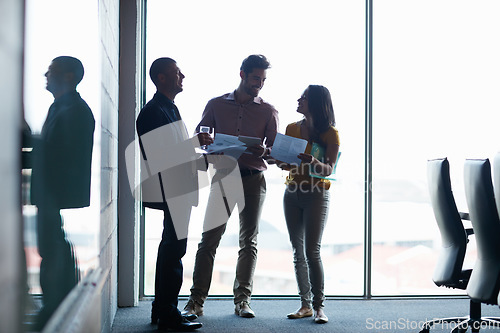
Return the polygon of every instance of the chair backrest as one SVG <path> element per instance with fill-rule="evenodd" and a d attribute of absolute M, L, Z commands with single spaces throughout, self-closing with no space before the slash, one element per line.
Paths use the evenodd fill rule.
<path fill-rule="evenodd" d="M 467 293 L 473 300 L 496 305 L 500 284 L 500 220 L 495 201 L 491 173 L 491 166 L 488 159 L 476 160 L 469 159 L 465 161 L 464 170 L 464 184 L 467 203 L 477 245 L 477 258 L 467 288 Z"/>
<path fill-rule="evenodd" d="M 427 173 L 430 198 L 436 221 L 441 234 L 442 246 L 434 272 L 433 280 L 437 286 L 443 285 L 450 286 L 458 284 L 466 251 L 467 241 L 467 235 L 461 220 L 454 198 L 451 186 L 449 166 L 449 161 L 446 158 L 442 159 L 429 160 L 427 163 Z"/>
<path fill-rule="evenodd" d="M 500 152 L 498 152 L 495 157 L 494 159 L 493 166 L 493 175 L 494 187 L 494 191 L 496 202 L 497 210 L 500 215 Z"/>

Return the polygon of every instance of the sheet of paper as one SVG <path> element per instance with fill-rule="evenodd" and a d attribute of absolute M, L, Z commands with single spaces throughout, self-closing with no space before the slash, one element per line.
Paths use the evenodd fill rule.
<path fill-rule="evenodd" d="M 254 146 L 255 145 L 259 145 L 262 143 L 260 138 L 256 137 L 242 136 L 238 136 L 238 140 L 242 142 L 248 147 Z"/>
<path fill-rule="evenodd" d="M 209 153 L 215 153 L 222 152 L 230 148 L 240 147 L 244 147 L 244 143 L 238 140 L 238 137 L 235 136 L 218 133 L 216 133 L 213 143 L 207 147 L 206 152 Z"/>
<path fill-rule="evenodd" d="M 238 139 L 238 137 L 230 135 L 220 133 L 216 133 L 214 138 L 214 142 L 206 148 L 205 152 L 209 154 L 215 153 L 219 154 L 222 153 L 226 155 L 230 156 L 236 159 L 238 159 L 241 155 L 247 148 L 244 143 Z"/>
<path fill-rule="evenodd" d="M 271 156 L 276 159 L 286 163 L 299 165 L 302 161 L 296 156 L 299 154 L 304 152 L 306 148 L 307 144 L 306 140 L 284 135 L 280 133 L 277 133 L 272 149 Z"/>

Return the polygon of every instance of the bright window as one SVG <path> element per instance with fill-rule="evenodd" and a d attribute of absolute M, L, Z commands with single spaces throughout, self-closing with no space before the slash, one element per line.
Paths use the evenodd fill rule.
<path fill-rule="evenodd" d="M 251 53 L 263 53 L 273 64 L 261 96 L 280 110 L 280 131 L 284 131 L 286 125 L 301 118 L 296 113 L 296 100 L 308 84 L 324 84 L 332 93 L 341 143 L 342 156 L 337 171 L 339 179 L 332 187 L 331 209 L 322 247 L 327 295 L 431 295 L 457 292 L 434 286 L 432 276 L 441 241 L 427 193 L 426 160 L 445 156 L 450 160 L 452 183 L 459 210 L 467 211 L 463 187 L 463 163 L 466 158 L 492 158 L 498 150 L 499 135 L 496 127 L 500 120 L 498 93 L 500 89 L 500 47 L 497 42 L 500 24 L 496 18 L 500 5 L 497 1 L 370 1 L 254 1 L 251 6 L 235 1 L 207 1 L 172 2 L 148 0 L 147 35 L 147 67 L 156 57 L 169 56 L 176 60 L 186 76 L 184 90 L 176 99 L 189 129 L 194 130 L 208 99 L 235 90 L 239 82 L 238 70 L 242 60 Z M 283 173 L 271 166 L 266 173 L 268 194 L 262 215 L 258 262 L 253 293 L 261 295 L 296 295 L 291 251 L 282 211 Z M 237 253 L 237 219 L 233 216 L 217 253 L 212 294 L 231 294 Z M 371 123 L 365 124 L 365 61 L 370 55 L 365 47 L 366 8 L 373 3 L 373 54 Z M 160 216 L 155 223 L 149 211 L 146 220 L 146 294 L 153 294 L 154 264 L 162 225 Z M 185 281 L 181 293 L 189 294 L 194 260 L 204 209 L 202 204 L 193 215 L 190 228 L 188 251 L 185 257 Z M 471 240 L 465 266 L 472 266 L 475 259 L 475 244 Z M 370 225 L 372 244 L 365 245 L 365 222 Z M 372 180 L 365 194 L 365 165 Z M 151 98 L 154 88 L 148 78 L 147 99 Z M 372 147 L 370 161 L 365 156 L 368 147 Z M 365 127 L 371 134 L 365 142 Z"/>
<path fill-rule="evenodd" d="M 497 42 L 500 25 L 496 15 L 500 9 L 499 1 L 394 1 L 374 1 L 373 84 L 373 251 L 372 291 L 374 295 L 457 293 L 453 290 L 435 287 L 431 279 L 441 241 L 427 193 L 426 160 L 448 156 L 455 199 L 460 211 L 467 211 L 463 186 L 463 165 L 466 158 L 492 158 L 499 149 L 500 102 L 498 98 L 500 69 L 500 47 Z M 465 266 L 471 268 L 475 258 L 475 248 L 473 240 L 469 245 Z"/>
<path fill-rule="evenodd" d="M 176 97 L 176 102 L 190 132 L 194 130 L 209 99 L 233 91 L 239 85 L 239 70 L 242 60 L 251 54 L 263 54 L 270 60 L 272 68 L 268 70 L 267 80 L 260 96 L 275 106 L 280 113 L 280 130 L 283 134 L 287 124 L 302 119 L 296 112 L 298 99 L 308 84 L 322 84 L 331 91 L 340 135 L 342 156 L 337 169 L 338 181 L 333 184 L 330 216 L 323 238 L 322 257 L 325 270 L 325 292 L 329 295 L 362 295 L 364 260 L 363 252 L 364 152 L 364 34 L 365 6 L 364 1 L 317 0 L 313 1 L 272 1 L 258 0 L 251 3 L 235 1 L 173 1 L 147 0 L 146 72 L 155 58 L 167 56 L 175 59 L 185 75 L 184 91 Z M 297 295 L 297 290 L 293 266 L 293 259 L 282 208 L 285 173 L 271 165 L 266 173 L 267 193 L 260 225 L 257 266 L 254 279 L 254 295 Z M 218 249 L 210 295 L 231 295 L 234 278 L 238 246 L 238 214 L 233 214 Z M 148 209 L 146 213 L 145 295 L 154 294 L 154 274 L 157 251 L 162 229 L 162 215 Z M 189 294 L 195 255 L 200 236 L 207 193 L 202 191 L 199 206 L 193 211 L 188 239 L 188 253 L 183 257 L 185 275 L 181 294 Z M 146 101 L 151 98 L 155 90 L 148 76 Z"/>

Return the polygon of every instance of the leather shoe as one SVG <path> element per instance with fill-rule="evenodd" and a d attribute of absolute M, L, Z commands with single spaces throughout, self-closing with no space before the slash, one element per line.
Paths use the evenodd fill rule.
<path fill-rule="evenodd" d="M 247 301 L 243 301 L 241 302 L 236 304 L 235 309 L 235 314 L 239 315 L 241 317 L 247 318 L 251 318 L 255 317 L 255 313 L 254 312 L 250 307 L 248 302 Z"/>
<path fill-rule="evenodd" d="M 153 306 L 151 313 L 151 324 L 157 324 L 159 317 L 158 310 L 157 312 Z"/>
<path fill-rule="evenodd" d="M 324 313 L 322 308 L 319 308 L 315 310 L 314 322 L 318 324 L 324 324 L 328 322 L 328 318 Z"/>
<path fill-rule="evenodd" d="M 180 322 L 173 323 L 165 322 L 164 320 L 160 319 L 158 321 L 158 331 L 162 332 L 175 331 L 184 332 L 189 331 L 193 331 L 202 327 L 202 324 L 197 322 L 191 322 L 186 319 L 183 316 Z"/>
<path fill-rule="evenodd" d="M 190 299 L 185 306 L 183 311 L 180 313 L 184 316 L 191 315 L 193 314 L 197 316 L 202 316 L 203 314 L 203 306 L 201 305 L 197 302 L 191 299 Z"/>
<path fill-rule="evenodd" d="M 195 314 L 190 314 L 182 315 L 181 313 L 182 317 L 191 322 L 197 319 L 199 317 Z"/>
<path fill-rule="evenodd" d="M 313 316 L 313 309 L 308 307 L 303 306 L 295 312 L 291 313 L 290 313 L 286 316 L 290 319 L 298 319 L 306 317 L 310 317 Z"/>
<path fill-rule="evenodd" d="M 157 311 L 152 311 L 151 318 L 151 324 L 157 324 L 159 318 L 158 313 L 155 312 Z M 197 319 L 198 317 L 197 315 L 193 314 L 189 314 L 185 315 L 182 315 L 182 317 L 191 322 Z"/>

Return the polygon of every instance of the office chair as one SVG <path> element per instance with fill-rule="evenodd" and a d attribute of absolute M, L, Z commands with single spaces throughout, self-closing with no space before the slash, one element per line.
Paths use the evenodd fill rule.
<path fill-rule="evenodd" d="M 477 246 L 477 258 L 466 289 L 468 295 L 474 303 L 498 304 L 498 296 L 500 288 L 500 220 L 496 205 L 491 175 L 491 167 L 488 159 L 480 160 L 470 160 L 465 160 L 464 171 L 464 184 L 467 203 Z M 472 332 L 479 332 L 480 327 L 500 327 L 500 318 L 486 317 L 481 317 L 480 307 L 477 307 L 478 312 L 472 314 L 468 324 L 472 328 Z"/>
<path fill-rule="evenodd" d="M 494 193 L 496 201 L 497 210 L 500 215 L 500 152 L 498 152 L 495 157 L 494 159 L 493 166 L 493 179 Z"/>
<path fill-rule="evenodd" d="M 440 252 L 433 276 L 433 280 L 436 285 L 463 290 L 465 291 L 472 269 L 462 269 L 468 241 L 468 236 L 473 233 L 471 229 L 465 229 L 462 220 L 468 220 L 468 213 L 458 213 L 451 186 L 449 164 L 447 158 L 431 160 L 427 161 L 427 173 L 429 194 L 435 218 L 440 232 L 442 244 Z M 423 324 L 421 333 L 427 333 L 434 324 L 453 323 L 461 323 L 468 320 L 471 316 L 463 316 L 461 317 L 439 318 L 427 321 Z M 471 313 L 473 309 L 473 304 L 471 302 Z M 474 307 L 478 307 L 475 303 Z"/>
<path fill-rule="evenodd" d="M 500 152 L 498 152 L 495 157 L 494 159 L 493 170 L 493 179 L 494 193 L 496 201 L 497 210 L 500 216 Z M 500 304 L 500 293 L 499 293 L 497 301 L 498 304 Z"/>

